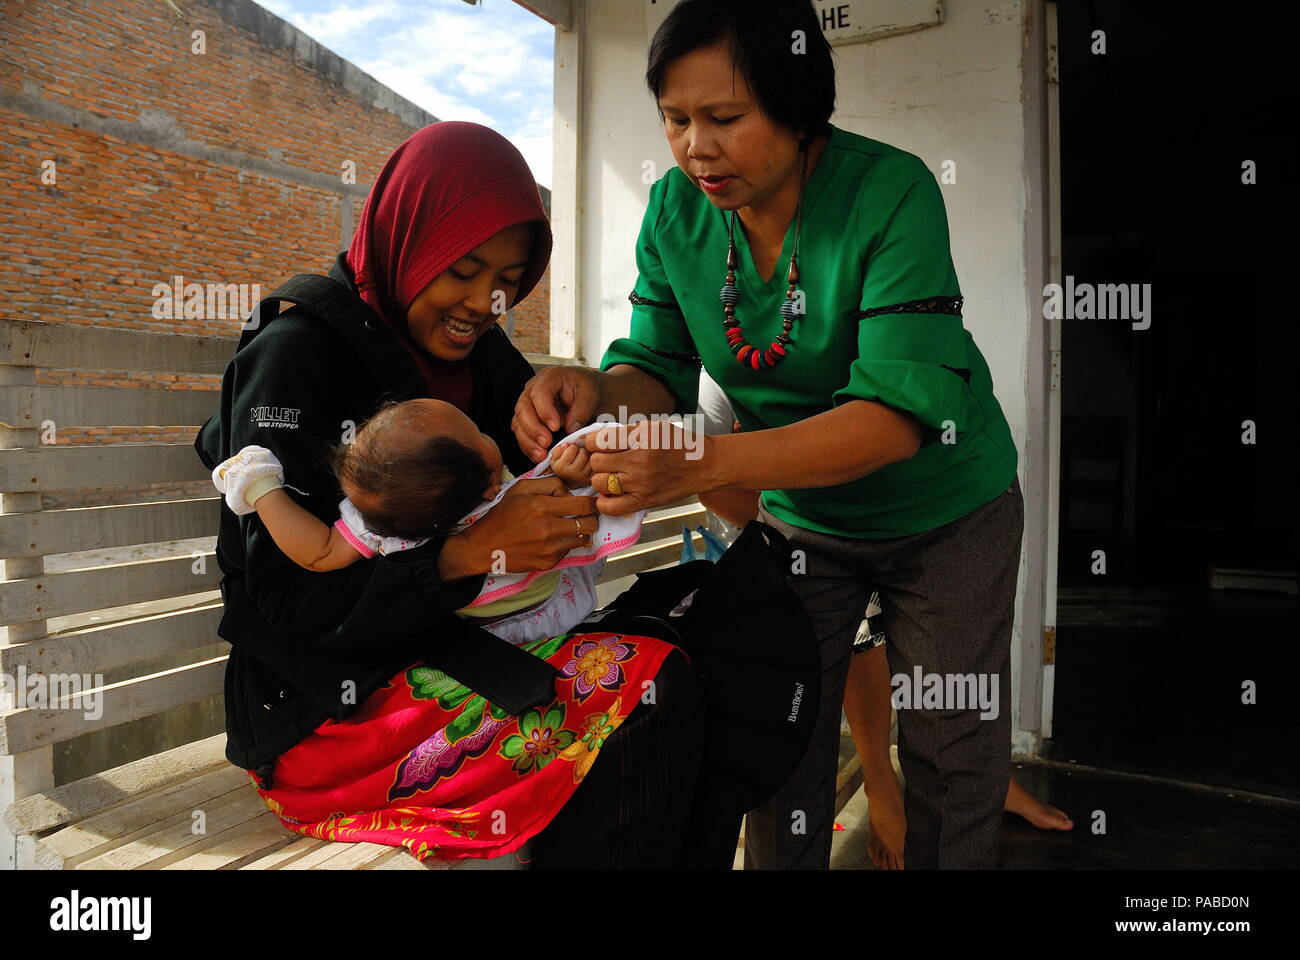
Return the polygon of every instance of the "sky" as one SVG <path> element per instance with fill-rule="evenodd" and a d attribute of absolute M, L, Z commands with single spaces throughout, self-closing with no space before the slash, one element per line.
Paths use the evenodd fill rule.
<path fill-rule="evenodd" d="M 510 140 L 522 152 L 538 183 L 549 188 L 552 181 L 553 52 L 554 27 L 510 0 L 483 0 L 475 7 L 462 0 L 257 0 L 263 6 L 440 120 L 466 120 L 488 125 Z"/>

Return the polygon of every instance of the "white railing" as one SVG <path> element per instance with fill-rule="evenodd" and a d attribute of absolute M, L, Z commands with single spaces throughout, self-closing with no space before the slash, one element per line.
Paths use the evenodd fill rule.
<path fill-rule="evenodd" d="M 249 845 L 284 828 L 267 823 L 243 772 L 223 763 L 223 734 L 169 749 L 156 746 L 124 762 L 117 754 L 70 784 L 55 783 L 55 746 L 113 727 L 176 710 L 221 693 L 226 656 L 211 656 L 220 615 L 219 574 L 210 545 L 198 550 L 176 542 L 215 537 L 219 520 L 218 497 L 183 495 L 147 502 L 47 509 L 42 499 L 55 490 L 65 498 L 85 490 L 136 484 L 181 484 L 209 477 L 192 448 L 192 433 L 182 442 L 51 445 L 40 442 L 50 428 L 199 426 L 219 405 L 216 391 L 38 385 L 37 371 L 78 369 L 165 374 L 220 374 L 235 349 L 235 339 L 101 329 L 89 326 L 0 319 L 0 560 L 0 623 L 8 637 L 0 646 L 0 674 L 7 678 L 0 718 L 0 867 L 33 865 L 109 867 L 195 863 L 226 833 L 245 831 L 223 843 Z M 608 562 L 601 584 L 608 597 L 622 579 L 677 559 L 681 526 L 703 521 L 703 508 L 694 499 L 651 514 L 638 546 Z M 91 688 L 98 700 L 93 716 L 69 698 L 62 703 L 33 703 L 18 682 L 25 678 L 91 678 L 109 673 L 126 677 Z M 233 820 L 197 844 L 179 810 L 192 793 Z M 47 569 L 47 559 L 85 551 L 106 552 L 69 569 Z M 192 662 L 131 676 L 131 667 L 191 654 Z M 137 823 L 148 822 L 158 831 L 146 845 L 127 842 Z M 336 865 L 366 857 L 312 852 Z M 172 544 L 171 556 L 130 557 L 131 553 L 156 555 Z M 562 361 L 537 356 L 535 368 Z"/>

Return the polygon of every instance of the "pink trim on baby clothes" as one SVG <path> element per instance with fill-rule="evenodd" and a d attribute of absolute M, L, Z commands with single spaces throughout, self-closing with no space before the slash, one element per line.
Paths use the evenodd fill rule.
<path fill-rule="evenodd" d="M 369 559 L 375 556 L 376 552 L 365 544 L 361 539 L 357 537 L 343 519 L 339 518 L 334 524 L 335 528 L 349 545 L 358 551 L 364 558 Z"/>
<path fill-rule="evenodd" d="M 590 564 L 611 553 L 621 550 L 638 542 L 640 534 L 639 525 L 636 532 L 625 537 L 600 546 L 592 553 L 579 556 L 566 555 L 557 565 L 549 570 L 529 572 L 522 580 L 482 593 L 467 606 L 472 607 L 482 605 L 517 593 L 538 577 L 562 568 Z"/>

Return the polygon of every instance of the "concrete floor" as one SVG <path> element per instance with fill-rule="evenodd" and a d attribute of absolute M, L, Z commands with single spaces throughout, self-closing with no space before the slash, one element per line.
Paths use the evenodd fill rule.
<path fill-rule="evenodd" d="M 1067 813 L 1076 822 L 1071 832 L 1039 830 L 1013 814 L 1004 815 L 997 860 L 998 869 L 1122 869 L 1294 869 L 1300 859 L 1300 802 L 1237 791 L 1066 764 L 1014 764 L 1014 775 L 1032 794 Z M 876 870 L 867 853 L 868 803 L 860 787 L 835 819 L 844 829 L 833 834 L 831 870 Z M 743 868 L 743 850 L 738 850 L 734 866 Z"/>
<path fill-rule="evenodd" d="M 1277 593 L 1225 590 L 1141 591 L 1062 589 L 1058 620 L 1052 737 L 1042 745 L 1046 759 L 1194 782 L 1300 800 L 1300 764 L 1296 763 L 1296 743 L 1300 741 L 1300 714 L 1294 708 L 1293 680 L 1300 669 L 1300 612 L 1295 597 Z"/>
<path fill-rule="evenodd" d="M 1072 832 L 1038 830 L 1019 817 L 1006 815 L 999 847 L 998 867 L 1011 869 L 1294 869 L 1300 859 L 1300 801 L 1173 780 L 1062 764 L 1018 765 L 1014 775 L 1032 794 L 1065 811 L 1076 822 Z M 1101 824 L 1103 814 L 1105 833 L 1094 832 L 1093 823 Z"/>

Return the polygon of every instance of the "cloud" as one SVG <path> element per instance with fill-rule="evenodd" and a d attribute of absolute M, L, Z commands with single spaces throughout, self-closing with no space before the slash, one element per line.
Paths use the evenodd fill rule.
<path fill-rule="evenodd" d="M 402 4 L 397 0 L 370 0 L 366 2 L 312 2 L 308 0 L 261 0 L 261 5 L 292 23 L 319 43 L 336 50 L 359 32 L 373 29 L 378 22 L 395 19 L 402 11 Z"/>
<path fill-rule="evenodd" d="M 469 120 L 490 126 L 519 147 L 538 181 L 547 186 L 552 182 L 553 27 L 509 0 L 487 0 L 475 8 L 459 0 L 261 0 L 262 5 L 439 119 Z"/>

